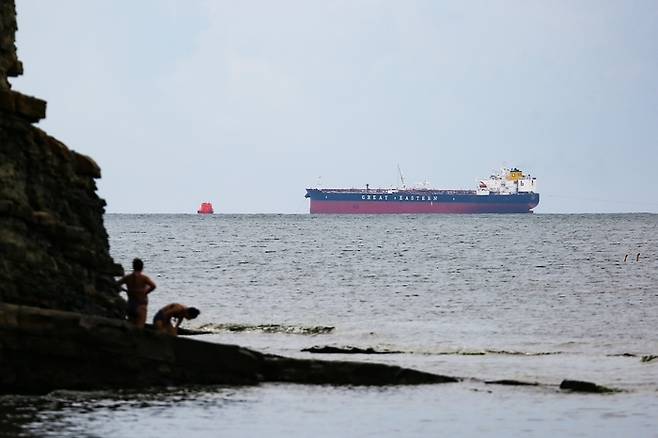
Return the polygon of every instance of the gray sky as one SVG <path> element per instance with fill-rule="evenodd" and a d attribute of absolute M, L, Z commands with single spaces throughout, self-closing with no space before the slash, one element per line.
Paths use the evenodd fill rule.
<path fill-rule="evenodd" d="M 357 187 L 396 186 L 398 163 L 408 183 L 428 181 L 436 188 L 474 188 L 477 181 L 503 165 L 518 166 L 537 177 L 542 200 L 536 212 L 579 212 L 658 211 L 658 3 L 654 1 L 347 1 L 18 0 L 18 53 L 25 65 L 25 75 L 12 81 L 16 90 L 48 100 L 48 115 L 39 126 L 75 150 L 93 156 L 103 168 L 98 190 L 108 203 L 107 212 L 194 212 L 201 201 L 212 201 L 219 213 L 307 213 L 306 186 Z"/>

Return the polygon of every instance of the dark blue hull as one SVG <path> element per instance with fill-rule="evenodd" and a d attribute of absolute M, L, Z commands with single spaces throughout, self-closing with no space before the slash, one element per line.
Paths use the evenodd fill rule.
<path fill-rule="evenodd" d="M 477 195 L 474 191 L 418 190 L 395 190 L 377 189 L 367 190 L 345 189 L 307 189 L 306 197 L 310 198 L 311 203 L 310 208 L 310 213 L 365 214 L 420 213 L 528 213 L 539 204 L 539 194 L 535 193 Z"/>

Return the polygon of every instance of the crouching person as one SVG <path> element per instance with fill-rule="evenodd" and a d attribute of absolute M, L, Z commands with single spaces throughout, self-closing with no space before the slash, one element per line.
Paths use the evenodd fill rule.
<path fill-rule="evenodd" d="M 175 336 L 177 333 L 177 329 L 181 324 L 184 318 L 190 320 L 196 318 L 200 313 L 199 309 L 193 307 L 189 307 L 176 303 L 172 303 L 160 309 L 153 318 L 153 324 L 156 330 L 170 334 Z M 176 319 L 175 325 L 172 324 L 172 319 Z"/>

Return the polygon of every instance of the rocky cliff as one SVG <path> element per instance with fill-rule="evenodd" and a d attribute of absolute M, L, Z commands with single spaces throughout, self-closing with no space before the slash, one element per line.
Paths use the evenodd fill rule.
<path fill-rule="evenodd" d="M 0 0 L 0 301 L 121 318 L 124 313 L 124 304 L 114 285 L 113 276 L 122 275 L 122 268 L 110 258 L 106 231 L 103 224 L 104 201 L 97 196 L 95 178 L 100 178 L 100 167 L 90 158 L 71 150 L 62 143 L 32 125 L 45 117 L 46 102 L 12 90 L 8 78 L 22 74 L 23 67 L 16 54 L 15 33 L 17 29 L 14 0 Z"/>

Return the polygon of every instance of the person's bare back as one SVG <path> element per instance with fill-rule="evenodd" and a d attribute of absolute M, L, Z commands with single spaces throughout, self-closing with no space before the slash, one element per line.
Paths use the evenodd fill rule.
<path fill-rule="evenodd" d="M 127 290 L 128 298 L 134 301 L 148 303 L 148 293 L 156 287 L 149 277 L 140 272 L 134 272 L 124 277 Z"/>
<path fill-rule="evenodd" d="M 128 320 L 140 328 L 144 328 L 147 314 L 148 294 L 153 291 L 156 287 L 155 283 L 147 276 L 142 273 L 143 267 L 143 262 L 137 258 L 133 260 L 133 267 L 134 271 L 120 279 L 118 283 L 120 285 L 125 284 L 128 297 Z"/>
<path fill-rule="evenodd" d="M 189 320 L 195 318 L 201 313 L 196 307 L 189 307 L 176 303 L 171 303 L 159 310 L 153 318 L 153 324 L 156 330 L 172 335 L 177 335 L 177 330 L 185 318 Z M 172 319 L 176 319 L 177 321 L 174 327 L 171 321 Z"/>

